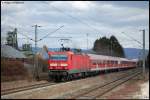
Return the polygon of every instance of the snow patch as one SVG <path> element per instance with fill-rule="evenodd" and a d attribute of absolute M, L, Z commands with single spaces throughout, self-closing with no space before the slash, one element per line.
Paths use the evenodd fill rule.
<path fill-rule="evenodd" d="M 149 81 L 145 82 L 145 83 L 141 85 L 141 92 L 143 97 L 145 98 L 149 98 Z"/>
<path fill-rule="evenodd" d="M 135 98 L 144 99 L 149 99 L 149 81 L 146 82 L 142 84 L 141 84 L 140 88 L 141 86 L 141 91 L 135 95 Z"/>

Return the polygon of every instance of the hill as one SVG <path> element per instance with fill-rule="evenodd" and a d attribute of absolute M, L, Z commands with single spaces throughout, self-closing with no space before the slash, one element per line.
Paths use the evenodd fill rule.
<path fill-rule="evenodd" d="M 139 56 L 141 60 L 142 56 L 142 49 L 132 48 L 124 48 L 124 50 L 126 58 L 133 59 L 139 58 Z M 148 50 L 146 50 L 146 57 L 148 54 Z"/>

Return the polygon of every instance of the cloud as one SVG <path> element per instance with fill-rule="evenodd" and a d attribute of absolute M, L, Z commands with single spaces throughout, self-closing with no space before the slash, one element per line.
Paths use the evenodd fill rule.
<path fill-rule="evenodd" d="M 18 32 L 26 34 L 33 38 L 34 38 L 34 28 L 31 26 L 37 24 L 43 26 L 40 28 L 38 28 L 38 38 L 43 37 L 44 35 L 53 31 L 60 27 L 62 24 L 64 27 L 55 33 L 50 36 L 73 36 L 72 41 L 76 41 L 74 43 L 80 44 L 80 48 L 86 48 L 86 34 L 88 33 L 90 34 L 89 41 L 89 48 L 92 48 L 95 40 L 100 37 L 105 36 L 109 37 L 114 34 L 119 40 L 127 39 L 125 36 L 121 35 L 121 32 L 125 32 L 128 35 L 130 35 L 142 42 L 141 35 L 136 34 L 141 34 L 140 29 L 146 29 L 146 48 L 149 48 L 149 11 L 149 7 L 148 2 L 145 1 L 141 2 L 137 1 L 131 2 L 130 1 L 124 2 L 117 1 L 113 2 L 109 1 L 108 2 L 104 1 L 85 1 L 87 2 L 79 1 L 51 1 L 53 2 L 45 1 L 24 1 L 24 4 L 4 4 L 1 6 L 2 10 L 1 17 L 1 30 L 2 36 L 6 36 L 7 31 L 9 31 L 16 27 L 18 28 Z M 48 42 L 47 46 L 54 47 L 60 47 L 60 44 L 58 42 L 59 39 L 50 39 L 48 38 L 38 43 L 39 47 Z M 120 43 L 125 47 L 135 47 L 139 48 L 137 43 L 133 41 L 132 42 L 135 46 L 130 45 L 124 41 Z M 27 40 L 21 40 L 20 45 L 24 42 Z M 20 33 L 18 37 L 24 37 Z M 32 42 L 33 46 L 35 44 Z"/>

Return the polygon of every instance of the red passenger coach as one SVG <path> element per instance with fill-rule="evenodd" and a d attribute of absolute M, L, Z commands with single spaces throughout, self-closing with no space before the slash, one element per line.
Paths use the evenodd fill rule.
<path fill-rule="evenodd" d="M 136 67 L 137 61 L 135 60 L 129 60 L 125 58 L 116 57 L 101 55 L 92 54 L 88 54 L 89 58 L 90 56 L 91 65 L 90 63 L 91 69 L 91 71 L 100 71 L 104 70 L 119 69 Z"/>

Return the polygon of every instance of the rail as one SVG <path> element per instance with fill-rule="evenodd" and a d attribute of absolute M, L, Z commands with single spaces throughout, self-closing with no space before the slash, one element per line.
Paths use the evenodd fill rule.
<path fill-rule="evenodd" d="M 44 87 L 52 85 L 55 85 L 57 83 L 39 83 L 41 84 L 36 84 L 22 87 L 13 88 L 11 89 L 1 90 L 1 95 L 5 95 L 18 92 L 24 91 L 28 90 L 33 89 Z"/>
<path fill-rule="evenodd" d="M 122 76 L 124 77 L 120 77 L 116 79 L 114 79 L 110 81 L 108 81 L 103 84 L 99 85 L 95 85 L 90 88 L 88 88 L 84 89 L 79 92 L 77 90 L 77 92 L 65 95 L 64 95 L 61 97 L 58 98 L 71 99 L 89 99 L 87 98 L 92 99 L 94 99 L 101 96 L 110 91 L 116 87 L 126 82 L 136 76 L 140 74 L 141 72 L 139 68 L 137 69 L 129 71 L 131 72 L 127 72 Z"/>

